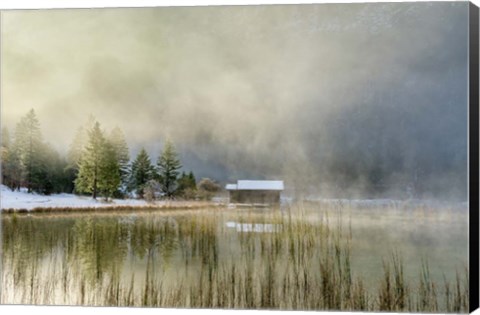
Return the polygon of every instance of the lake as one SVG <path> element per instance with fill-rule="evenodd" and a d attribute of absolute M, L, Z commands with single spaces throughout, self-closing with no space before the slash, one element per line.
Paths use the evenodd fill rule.
<path fill-rule="evenodd" d="M 279 209 L 222 209 L 155 211 L 107 211 L 95 213 L 2 214 L 2 304 L 33 304 L 123 306 L 296 309 L 432 311 L 454 312 L 465 311 L 468 305 L 468 212 L 465 206 L 430 206 L 426 205 L 358 206 L 337 202 L 329 203 L 318 202 L 297 204 Z"/>

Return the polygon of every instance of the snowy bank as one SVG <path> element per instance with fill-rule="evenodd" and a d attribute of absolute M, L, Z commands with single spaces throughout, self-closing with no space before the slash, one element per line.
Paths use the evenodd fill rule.
<path fill-rule="evenodd" d="M 111 208 L 115 209 L 142 208 L 198 208 L 208 206 L 214 206 L 219 204 L 204 203 L 200 202 L 166 201 L 157 201 L 154 203 L 149 203 L 144 200 L 130 199 L 114 199 L 106 202 L 101 198 L 95 200 L 87 196 L 79 196 L 71 194 L 62 193 L 62 194 L 43 195 L 32 193 L 27 193 L 25 189 L 21 189 L 21 191 L 13 191 L 4 185 L 0 185 L 0 207 L 2 211 L 15 211 L 24 210 L 28 211 L 46 209 L 57 210 L 64 209 L 96 209 Z"/>

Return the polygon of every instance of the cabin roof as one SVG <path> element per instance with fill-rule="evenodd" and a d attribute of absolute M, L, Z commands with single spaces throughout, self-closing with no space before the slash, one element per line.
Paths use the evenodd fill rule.
<path fill-rule="evenodd" d="M 227 189 L 225 190 L 237 190 L 237 184 L 227 184 L 225 188 Z"/>
<path fill-rule="evenodd" d="M 227 184 L 226 187 L 227 190 L 269 190 L 280 191 L 284 190 L 284 185 L 283 181 L 275 180 L 238 180 L 236 184 Z"/>

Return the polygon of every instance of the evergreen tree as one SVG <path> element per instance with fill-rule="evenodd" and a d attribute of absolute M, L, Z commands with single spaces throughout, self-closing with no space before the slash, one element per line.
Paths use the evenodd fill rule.
<path fill-rule="evenodd" d="M 77 129 L 76 133 L 67 153 L 67 164 L 64 170 L 65 180 L 68 184 L 65 191 L 71 192 L 75 191 L 75 180 L 78 176 L 79 167 L 81 158 L 82 155 L 88 140 L 88 130 L 92 130 L 96 122 L 95 118 L 91 114 L 84 125 L 85 126 L 81 126 Z"/>
<path fill-rule="evenodd" d="M 1 133 L 1 147 L 4 148 L 9 148 L 10 146 L 10 135 L 8 129 L 5 127 L 3 127 Z"/>
<path fill-rule="evenodd" d="M 178 187 L 176 193 L 181 196 L 187 199 L 191 199 L 195 197 L 196 191 L 196 182 L 195 177 L 191 171 L 188 175 L 184 172 L 183 171 L 178 180 Z"/>
<path fill-rule="evenodd" d="M 1 157 L 1 176 L 2 183 L 8 187 L 13 190 L 20 188 L 22 177 L 23 172 L 18 151 L 15 147 L 11 145 L 11 141 L 10 136 L 8 130 L 4 127 L 2 130 Z"/>
<path fill-rule="evenodd" d="M 8 157 L 8 153 L 10 145 L 10 139 L 8 130 L 4 127 L 1 132 L 1 139 L 0 156 L 1 162 L 0 160 L 1 166 L 1 181 L 4 185 L 5 183 L 5 164 Z"/>
<path fill-rule="evenodd" d="M 188 183 L 188 176 L 183 170 L 182 172 L 178 178 L 177 183 L 176 195 L 183 195 L 184 191 L 187 189 Z"/>
<path fill-rule="evenodd" d="M 105 138 L 98 122 L 95 122 L 93 127 L 88 132 L 88 140 L 80 159 L 78 175 L 75 181 L 75 191 L 82 193 L 91 193 L 95 200 L 100 192 L 108 198 L 113 192 L 117 190 L 120 184 L 120 172 L 114 149 Z"/>
<path fill-rule="evenodd" d="M 66 165 L 64 169 L 65 191 L 70 193 L 74 191 L 75 187 L 74 182 L 78 175 L 80 161 L 86 142 L 88 136 L 85 128 L 79 127 L 76 133 L 67 153 L 66 161 Z"/>
<path fill-rule="evenodd" d="M 13 191 L 20 188 L 22 183 L 23 170 L 19 155 L 17 150 L 10 148 L 9 150 L 4 152 L 4 156 L 2 158 L 2 169 L 3 183 Z"/>
<path fill-rule="evenodd" d="M 75 174 L 77 174 L 81 157 L 87 140 L 88 135 L 86 131 L 83 127 L 79 127 L 69 148 L 67 155 L 68 167 L 74 170 Z"/>
<path fill-rule="evenodd" d="M 188 175 L 188 188 L 196 189 L 196 179 L 192 171 L 190 171 Z"/>
<path fill-rule="evenodd" d="M 158 180 L 160 184 L 162 191 L 167 197 L 171 197 L 175 192 L 177 188 L 177 179 L 179 174 L 179 170 L 182 166 L 177 156 L 177 154 L 173 145 L 170 141 L 167 141 L 164 150 L 160 156 L 157 162 L 158 170 Z"/>
<path fill-rule="evenodd" d="M 41 158 L 41 153 L 43 144 L 41 135 L 39 122 L 33 109 L 31 109 L 26 116 L 22 117 L 19 123 L 17 124 L 15 132 L 15 140 L 13 144 L 13 149 L 20 160 L 21 167 L 23 172 L 22 177 L 24 180 L 29 192 L 38 188 L 40 185 L 42 169 Z"/>
<path fill-rule="evenodd" d="M 145 186 L 148 182 L 154 178 L 155 171 L 150 159 L 145 149 L 143 147 L 133 162 L 131 168 L 129 186 L 130 189 L 135 190 L 140 197 L 143 198 L 143 190 Z"/>
<path fill-rule="evenodd" d="M 99 124 L 97 121 L 92 129 L 88 131 L 88 140 L 80 157 L 78 165 L 79 166 L 78 175 L 75 181 L 75 191 L 81 193 L 92 193 L 93 199 L 96 199 L 98 192 L 98 181 L 100 174 L 101 156 L 101 152 L 105 144 L 105 140 Z"/>
<path fill-rule="evenodd" d="M 123 133 L 120 128 L 116 127 L 112 131 L 109 137 L 109 141 L 114 149 L 116 159 L 119 165 L 121 182 L 123 187 L 122 191 L 125 192 L 128 180 L 129 170 L 129 163 L 130 159 L 128 146 Z"/>
<path fill-rule="evenodd" d="M 98 187 L 100 192 L 102 192 L 106 199 L 113 196 L 114 193 L 118 190 L 121 183 L 121 171 L 120 166 L 117 159 L 117 153 L 115 149 L 111 143 L 105 142 L 104 146 L 101 152 L 101 161 L 99 171 L 99 176 Z"/>
<path fill-rule="evenodd" d="M 42 149 L 39 153 L 41 166 L 38 171 L 37 175 L 39 179 L 38 186 L 36 187 L 36 191 L 45 194 L 58 193 L 62 192 L 66 190 L 64 169 L 66 166 L 66 161 L 62 159 L 56 150 L 48 144 L 42 145 Z"/>

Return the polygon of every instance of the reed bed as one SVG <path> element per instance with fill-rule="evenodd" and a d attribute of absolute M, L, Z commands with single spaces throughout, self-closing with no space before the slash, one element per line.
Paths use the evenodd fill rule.
<path fill-rule="evenodd" d="M 418 280 L 408 282 L 404 272 L 405 265 L 401 253 L 393 251 L 383 258 L 383 270 L 378 270 L 378 285 L 367 288 L 364 276 L 352 272 L 352 230 L 339 222 L 334 222 L 326 215 L 316 215 L 315 220 L 300 206 L 286 210 L 219 212 L 193 212 L 187 216 L 171 217 L 150 215 L 144 220 L 109 218 L 98 220 L 94 217 L 82 219 L 60 220 L 61 224 L 41 223 L 26 218 L 9 218 L 4 226 L 3 235 L 4 250 L 0 300 L 2 304 L 37 304 L 115 306 L 309 310 L 436 312 L 468 312 L 468 269 L 457 273 L 453 282 L 436 283 L 431 277 L 427 260 L 420 266 Z M 272 224 L 273 230 L 258 233 L 228 228 L 224 222 L 233 218 L 239 223 Z"/>
<path fill-rule="evenodd" d="M 2 212 L 9 214 L 15 213 L 26 214 L 26 213 L 33 214 L 37 213 L 41 214 L 50 213 L 70 213 L 74 212 L 83 213 L 116 211 L 120 211 L 157 210 L 173 210 L 178 209 L 182 210 L 189 209 L 202 209 L 223 208 L 224 204 L 204 201 L 163 201 L 159 202 L 154 202 L 142 205 L 119 205 L 112 203 L 105 202 L 94 206 L 63 207 L 36 207 L 32 209 L 18 208 L 2 208 Z"/>

